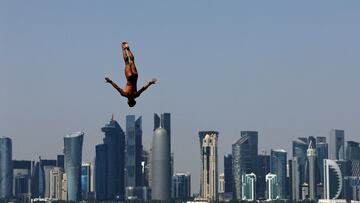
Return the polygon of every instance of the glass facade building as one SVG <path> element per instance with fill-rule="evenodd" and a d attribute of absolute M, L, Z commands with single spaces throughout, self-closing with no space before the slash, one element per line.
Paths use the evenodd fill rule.
<path fill-rule="evenodd" d="M 353 141 L 347 141 L 346 148 L 346 159 L 349 160 L 360 160 L 360 143 Z"/>
<path fill-rule="evenodd" d="M 251 201 L 255 201 L 256 199 L 256 175 L 253 173 L 249 174 L 243 174 L 242 177 L 242 200 Z"/>
<path fill-rule="evenodd" d="M 258 132 L 254 131 L 241 131 L 241 135 L 240 139 L 235 142 L 232 146 L 232 157 L 233 161 L 232 162 L 234 183 L 233 192 L 233 198 L 239 200 L 243 199 L 241 194 L 242 188 L 242 175 L 247 174 L 254 173 L 256 174 L 257 163 L 258 149 Z"/>
<path fill-rule="evenodd" d="M 329 159 L 336 160 L 344 159 L 345 157 L 345 135 L 344 130 L 343 130 L 334 129 L 330 131 L 329 144 Z"/>
<path fill-rule="evenodd" d="M 227 193 L 228 193 L 232 192 L 233 182 L 232 165 L 232 155 L 230 154 L 228 154 L 224 156 L 224 192 Z"/>
<path fill-rule="evenodd" d="M 102 201 L 109 200 L 123 200 L 125 197 L 125 154 L 125 135 L 122 129 L 116 120 L 112 118 L 109 123 L 100 129 L 106 135 L 103 139 L 103 144 L 96 145 L 95 170 L 95 183 L 96 199 Z"/>
<path fill-rule="evenodd" d="M 0 137 L 0 198 L 8 198 L 12 196 L 13 182 L 12 153 L 12 142 L 10 138 L 6 137 Z"/>
<path fill-rule="evenodd" d="M 286 182 L 287 168 L 286 163 L 287 165 L 287 152 L 284 150 L 271 150 L 270 165 L 270 170 L 272 174 L 276 174 L 278 182 L 279 192 L 278 196 L 279 196 L 280 199 L 286 199 Z"/>
<path fill-rule="evenodd" d="M 191 195 L 191 177 L 190 173 L 175 173 L 172 177 L 172 184 L 171 197 L 174 199 L 187 200 Z"/>
<path fill-rule="evenodd" d="M 257 172 L 256 177 L 257 175 L 257 179 L 256 184 L 257 182 L 256 191 L 257 199 L 264 199 L 266 198 L 265 194 L 266 188 L 266 174 L 270 173 L 270 155 L 258 155 L 258 159 L 257 160 L 258 164 L 257 168 Z"/>
<path fill-rule="evenodd" d="M 81 171 L 82 155 L 82 151 L 84 132 L 77 132 L 75 133 L 69 134 L 64 137 L 64 145 L 65 167 L 65 172 L 67 175 L 67 196 L 69 201 L 77 201 L 81 200 Z"/>
<path fill-rule="evenodd" d="M 126 152 L 127 156 L 126 163 L 126 170 L 127 168 L 126 175 L 126 187 L 134 187 L 141 186 L 142 180 L 142 169 L 141 165 L 142 159 L 142 153 L 143 149 L 142 142 L 142 118 L 140 117 L 135 120 L 135 115 L 127 115 L 126 118 Z"/>

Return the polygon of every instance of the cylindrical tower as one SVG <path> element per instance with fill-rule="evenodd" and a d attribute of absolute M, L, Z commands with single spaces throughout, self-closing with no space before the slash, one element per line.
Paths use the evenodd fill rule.
<path fill-rule="evenodd" d="M 170 171 L 170 148 L 168 144 L 169 140 L 169 137 L 166 130 L 160 127 L 155 130 L 153 139 L 152 148 L 152 200 L 170 200 L 170 184 L 171 180 Z"/>
<path fill-rule="evenodd" d="M 0 137 L 0 198 L 7 198 L 11 196 L 13 187 L 12 185 L 13 183 L 12 159 L 12 142 L 10 138 L 6 137 Z"/>
<path fill-rule="evenodd" d="M 65 166 L 65 172 L 67 176 L 67 185 L 68 197 L 68 201 L 79 201 L 81 198 L 81 174 L 82 152 L 82 148 L 84 132 L 77 132 L 65 136 L 64 139 L 64 144 Z"/>

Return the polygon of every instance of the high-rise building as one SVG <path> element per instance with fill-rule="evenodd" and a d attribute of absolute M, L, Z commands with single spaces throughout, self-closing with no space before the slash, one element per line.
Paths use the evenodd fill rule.
<path fill-rule="evenodd" d="M 279 182 L 277 179 L 277 176 L 278 175 L 269 173 L 269 174 L 266 175 L 266 200 L 269 201 L 275 200 L 280 198 L 279 195 L 280 191 Z"/>
<path fill-rule="evenodd" d="M 134 187 L 141 186 L 142 178 L 141 166 L 142 158 L 142 153 L 143 149 L 142 144 L 142 118 L 140 117 L 135 120 L 135 115 L 127 115 L 126 118 L 126 149 L 127 159 L 126 164 L 127 162 L 126 170 L 127 168 L 126 175 L 127 173 L 126 186 L 129 187 Z"/>
<path fill-rule="evenodd" d="M 67 174 L 65 173 L 63 173 L 62 178 L 62 187 L 61 196 L 61 200 L 68 201 L 68 189 Z"/>
<path fill-rule="evenodd" d="M 261 199 L 262 200 L 266 199 L 265 190 L 266 192 L 266 174 L 270 173 L 270 157 L 269 155 L 261 154 L 263 155 L 258 155 L 258 159 L 257 160 L 258 164 L 257 169 L 257 175 L 256 173 L 257 178 L 256 185 L 257 183 L 256 189 L 256 193 L 257 199 Z"/>
<path fill-rule="evenodd" d="M 217 201 L 218 197 L 218 172 L 217 163 L 218 159 L 217 148 L 218 132 L 214 131 L 200 131 L 199 134 L 200 145 L 201 159 L 202 166 L 201 167 L 200 196 L 203 198 L 214 201 Z"/>
<path fill-rule="evenodd" d="M 317 158 L 317 162 L 318 170 L 319 174 L 318 183 L 322 185 L 324 184 L 324 176 L 323 171 L 324 173 L 323 166 L 323 161 L 324 159 L 328 159 L 328 145 L 326 141 L 326 137 L 316 137 L 316 142 Z"/>
<path fill-rule="evenodd" d="M 358 201 L 360 200 L 360 176 L 347 176 L 345 177 L 344 178 L 344 199 L 348 200 L 347 201 L 347 202 L 351 202 L 351 200 Z"/>
<path fill-rule="evenodd" d="M 69 134 L 64 137 L 64 144 L 65 166 L 65 172 L 67 176 L 67 196 L 69 201 L 79 201 L 81 198 L 81 173 L 82 153 L 82 149 L 84 133 L 82 132 L 77 132 Z"/>
<path fill-rule="evenodd" d="M 175 173 L 172 177 L 172 186 L 171 193 L 172 193 L 171 197 L 174 199 L 186 200 L 186 199 L 190 198 L 191 192 L 191 177 L 190 173 Z"/>
<path fill-rule="evenodd" d="M 228 154 L 224 156 L 224 192 L 227 193 L 231 193 L 233 188 L 233 182 L 232 165 L 232 154 Z"/>
<path fill-rule="evenodd" d="M 171 179 L 170 172 L 171 174 L 170 167 L 170 155 L 171 151 L 168 144 L 169 138 L 167 132 L 164 128 L 160 127 L 154 131 L 152 146 L 152 191 L 151 195 L 153 200 L 157 200 L 166 201 L 170 199 L 171 193 Z"/>
<path fill-rule="evenodd" d="M 307 150 L 307 155 L 309 166 L 308 164 L 309 178 L 308 184 L 309 186 L 309 197 L 311 200 L 315 200 L 317 197 L 317 193 L 316 191 L 317 187 L 317 183 L 316 179 L 317 175 L 316 161 L 317 155 L 315 143 L 314 143 L 311 141 L 310 140 L 309 146 Z"/>
<path fill-rule="evenodd" d="M 44 196 L 46 197 L 50 197 L 50 171 L 54 168 L 56 167 L 57 161 L 58 160 L 45 159 L 43 159 L 41 160 L 42 164 L 41 164 L 44 170 L 44 178 L 45 188 L 45 192 Z"/>
<path fill-rule="evenodd" d="M 233 163 L 232 161 L 234 183 L 233 198 L 238 200 L 242 200 L 241 190 L 242 192 L 242 175 L 245 174 L 256 173 L 257 164 L 258 148 L 258 132 L 254 131 L 241 131 L 241 136 L 232 146 L 232 155 Z"/>
<path fill-rule="evenodd" d="M 59 201 L 62 197 L 62 178 L 64 173 L 63 168 L 57 167 L 55 167 L 51 169 L 49 174 L 50 178 L 49 197 L 53 199 L 58 199 Z"/>
<path fill-rule="evenodd" d="M 292 199 L 296 201 L 299 201 L 301 198 L 300 185 L 301 185 L 300 181 L 300 177 L 301 169 L 299 162 L 299 158 L 295 156 L 291 161 L 291 167 L 292 171 L 291 175 L 292 191 Z"/>
<path fill-rule="evenodd" d="M 256 199 L 256 175 L 253 173 L 249 174 L 243 174 L 242 177 L 242 200 L 251 201 L 255 201 Z"/>
<path fill-rule="evenodd" d="M 125 172 L 125 136 L 124 132 L 116 120 L 112 117 L 109 123 L 100 129 L 105 135 L 103 143 L 96 146 L 95 166 L 95 183 L 96 199 L 100 201 L 121 200 L 125 199 L 125 178 L 124 180 Z"/>
<path fill-rule="evenodd" d="M 32 161 L 22 160 L 14 160 L 12 161 L 13 169 L 13 193 L 15 197 L 23 202 L 29 202 L 31 197 L 31 172 L 33 163 Z"/>
<path fill-rule="evenodd" d="M 307 157 L 308 139 L 306 138 L 297 138 L 299 139 L 292 141 L 293 164 L 292 173 L 292 198 L 295 200 L 300 200 L 302 196 L 301 192 L 302 192 L 301 188 L 303 183 L 307 180 L 305 176 L 306 172 L 306 166 L 305 168 Z"/>
<path fill-rule="evenodd" d="M 346 159 L 349 160 L 360 160 L 360 143 L 353 141 L 347 141 L 346 144 L 347 142 L 346 149 Z"/>
<path fill-rule="evenodd" d="M 39 157 L 39 161 L 37 162 L 36 163 L 33 170 L 32 169 L 31 186 L 31 197 L 34 198 L 44 198 L 45 196 L 45 174 L 41 159 L 41 157 Z"/>
<path fill-rule="evenodd" d="M 82 199 L 88 199 L 88 195 L 91 190 L 90 191 L 92 177 L 91 168 L 91 163 L 89 163 L 84 162 L 81 166 L 81 185 L 82 195 Z"/>
<path fill-rule="evenodd" d="M 56 165 L 57 167 L 64 168 L 64 155 L 62 154 L 58 155 L 57 154 L 57 158 Z"/>
<path fill-rule="evenodd" d="M 224 193 L 225 189 L 225 183 L 224 172 L 221 172 L 219 175 L 219 191 L 217 192 L 221 193 Z"/>
<path fill-rule="evenodd" d="M 342 193 L 343 189 L 343 175 L 341 170 L 339 166 L 336 162 L 336 161 L 328 159 L 324 159 L 324 198 L 327 199 L 338 199 Z"/>
<path fill-rule="evenodd" d="M 149 165 L 151 161 L 150 162 L 151 157 L 151 153 L 150 155 L 149 151 L 143 149 L 142 155 L 141 170 L 142 181 L 141 185 L 149 187 L 149 170 L 150 166 Z"/>
<path fill-rule="evenodd" d="M 154 116 L 154 131 L 161 126 L 166 130 L 169 137 L 168 143 L 170 150 L 171 148 L 171 114 L 169 113 L 163 113 L 159 115 L 155 113 Z"/>
<path fill-rule="evenodd" d="M 279 193 L 278 195 L 280 199 L 285 199 L 286 197 L 286 187 L 287 161 L 287 153 L 286 151 L 281 149 L 279 150 L 273 150 L 272 148 L 271 152 L 270 165 L 270 170 L 272 174 L 276 174 L 278 182 L 279 189 Z"/>
<path fill-rule="evenodd" d="M 8 198 L 12 196 L 13 182 L 12 153 L 12 142 L 10 138 L 6 137 L 0 137 L 0 198 Z"/>
<path fill-rule="evenodd" d="M 155 113 L 154 114 L 154 131 L 161 126 L 163 128 L 167 131 L 168 137 L 169 137 L 167 145 L 168 145 L 169 149 L 171 149 L 171 114 L 169 113 L 163 113 L 159 115 Z M 175 154 L 171 153 L 171 160 L 170 171 L 171 177 L 174 173 L 174 155 Z M 150 185 L 151 187 L 151 184 Z"/>
<path fill-rule="evenodd" d="M 336 160 L 344 159 L 345 157 L 345 135 L 344 130 L 333 129 L 330 131 L 329 144 L 329 159 Z"/>

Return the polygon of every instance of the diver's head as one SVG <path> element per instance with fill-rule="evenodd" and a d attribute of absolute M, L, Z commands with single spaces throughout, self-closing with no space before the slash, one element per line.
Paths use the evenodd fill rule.
<path fill-rule="evenodd" d="M 128 105 L 131 107 L 135 106 L 136 102 L 133 98 L 129 98 L 128 101 Z"/>

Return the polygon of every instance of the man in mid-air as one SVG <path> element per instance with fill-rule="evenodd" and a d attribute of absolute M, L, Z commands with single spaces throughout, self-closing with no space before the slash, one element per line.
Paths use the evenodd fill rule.
<path fill-rule="evenodd" d="M 131 51 L 127 42 L 123 42 L 122 45 L 122 50 L 123 56 L 125 63 L 125 74 L 127 81 L 126 88 L 122 89 L 115 83 L 110 79 L 107 77 L 105 78 L 106 82 L 111 84 L 120 94 L 122 96 L 127 98 L 128 100 L 128 105 L 131 107 L 135 106 L 136 103 L 135 98 L 139 97 L 141 93 L 147 89 L 150 85 L 155 84 L 157 80 L 153 79 L 146 84 L 139 90 L 137 90 L 137 83 L 138 75 L 134 60 L 134 57 Z"/>

